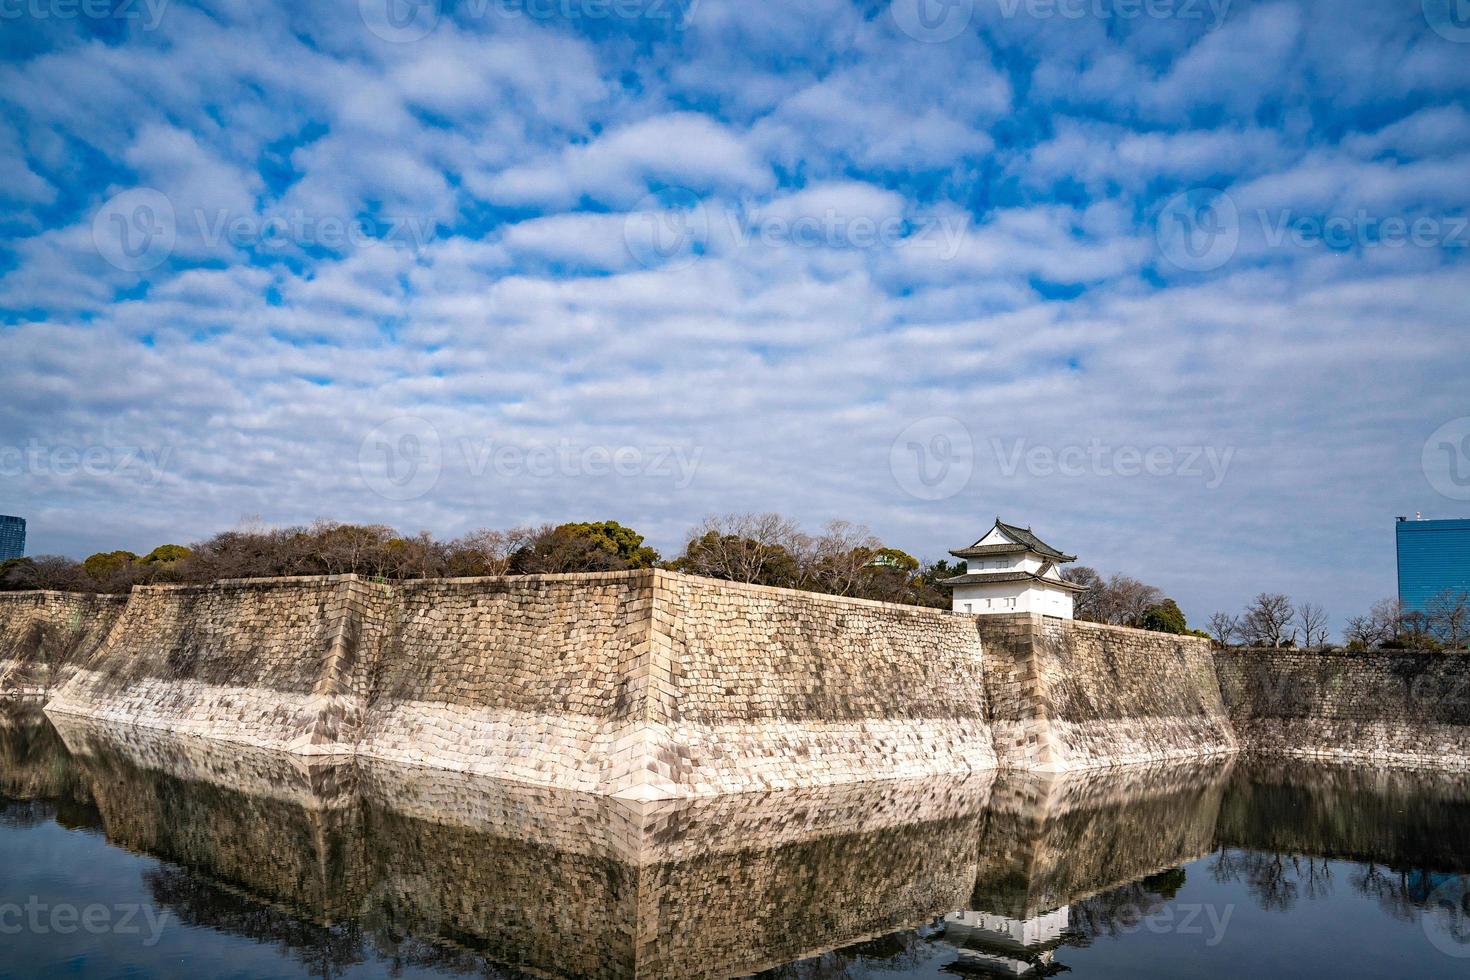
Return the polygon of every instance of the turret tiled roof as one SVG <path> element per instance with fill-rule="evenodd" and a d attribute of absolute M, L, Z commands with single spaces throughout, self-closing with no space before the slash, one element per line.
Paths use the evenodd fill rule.
<path fill-rule="evenodd" d="M 978 541 L 970 547 L 949 552 L 955 557 L 964 558 L 994 556 L 1019 553 L 1030 551 L 1061 563 L 1074 562 L 1077 556 L 1066 554 L 1042 541 L 1029 529 L 1008 524 L 997 518 L 993 529 L 998 529 L 1016 544 L 979 545 Z M 985 534 L 978 540 L 984 540 Z"/>

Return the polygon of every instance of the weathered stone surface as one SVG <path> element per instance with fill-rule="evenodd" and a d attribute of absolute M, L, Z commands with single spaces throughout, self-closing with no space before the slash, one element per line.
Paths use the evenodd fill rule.
<path fill-rule="evenodd" d="M 1221 699 L 1208 640 L 1025 614 L 975 617 L 986 653 L 987 685 L 998 752 L 1003 760 L 1022 768 L 1055 771 L 1138 764 L 1232 753 L 1239 747 Z"/>
<path fill-rule="evenodd" d="M 1408 768 L 1470 770 L 1470 655 L 1402 651 L 1324 652 L 1284 650 L 1221 651 L 1215 658 L 1224 700 L 1244 748 L 1249 752 L 1339 761 L 1366 761 Z"/>
<path fill-rule="evenodd" d="M 77 666 L 88 658 L 104 641 L 128 601 L 128 596 L 88 595 L 46 591 L 18 593 L 0 593 L 0 699 L 43 700 L 73 674 Z"/>
<path fill-rule="evenodd" d="M 105 641 L 55 693 L 46 710 L 101 718 L 117 723 L 160 728 L 265 747 L 351 752 L 363 692 L 361 671 L 352 648 L 359 637 L 358 623 L 369 627 L 374 640 L 382 633 L 371 621 L 373 589 L 351 577 L 221 581 L 207 586 L 138 586 Z M 347 730 L 346 741 L 339 741 L 337 729 Z"/>
<path fill-rule="evenodd" d="M 80 623 L 63 646 L 87 656 L 66 666 L 46 710 L 317 756 L 360 755 L 640 801 L 1012 768 L 1056 772 L 1222 755 L 1251 748 L 1470 768 L 1465 659 L 1400 655 L 1226 654 L 1217 665 L 1208 641 L 1029 615 L 981 617 L 647 571 L 381 584 L 348 577 L 268 580 L 138 588 L 119 613 L 118 599 L 34 595 L 0 599 L 0 641 L 25 650 L 36 621 Z M 1269 701 L 1291 677 L 1309 677 L 1308 689 L 1283 706 Z M 1413 687 L 1434 683 L 1434 699 Z"/>

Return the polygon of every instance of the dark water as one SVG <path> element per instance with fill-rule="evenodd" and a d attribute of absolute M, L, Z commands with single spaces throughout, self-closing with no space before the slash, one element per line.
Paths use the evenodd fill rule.
<path fill-rule="evenodd" d="M 1197 976 L 1470 976 L 1470 780 L 1243 761 L 1054 780 L 985 776 L 647 806 L 380 764 L 307 765 L 279 755 L 62 722 L 58 731 L 37 712 L 0 712 L 0 977 L 139 977 L 386 976 L 766 977 Z"/>

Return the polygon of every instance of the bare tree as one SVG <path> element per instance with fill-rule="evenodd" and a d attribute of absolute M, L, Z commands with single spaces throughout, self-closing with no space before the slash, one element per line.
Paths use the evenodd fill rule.
<path fill-rule="evenodd" d="M 1426 607 L 1430 631 L 1448 648 L 1458 648 L 1470 634 L 1470 593 L 1449 588 L 1429 598 Z"/>
<path fill-rule="evenodd" d="M 530 528 L 518 528 L 507 531 L 483 528 L 468 533 L 448 545 L 447 574 L 458 577 L 501 576 L 509 574 L 512 555 L 532 540 L 537 531 Z"/>
<path fill-rule="evenodd" d="M 1135 625 L 1147 611 L 1163 602 L 1165 597 L 1160 589 L 1125 575 L 1114 575 L 1107 581 L 1100 604 L 1103 621 L 1116 625 Z"/>
<path fill-rule="evenodd" d="M 1301 626 L 1303 645 L 1308 648 L 1315 648 L 1325 645 L 1328 635 L 1328 616 L 1323 608 L 1310 602 L 1304 602 L 1297 610 L 1297 621 Z"/>
<path fill-rule="evenodd" d="M 1259 646 L 1281 647 L 1287 638 L 1286 632 L 1296 613 L 1289 597 L 1283 594 L 1260 593 L 1245 611 L 1242 622 L 1243 632 L 1249 643 Z"/>
<path fill-rule="evenodd" d="M 1402 627 L 1404 611 L 1398 599 L 1392 597 L 1379 601 L 1370 612 L 1370 620 L 1379 636 L 1378 643 L 1384 643 L 1398 639 Z"/>
<path fill-rule="evenodd" d="M 1240 622 L 1238 617 L 1221 612 L 1215 612 L 1208 621 L 1208 630 L 1220 646 L 1229 647 L 1231 639 L 1240 632 Z"/>
<path fill-rule="evenodd" d="M 710 516 L 691 532 L 691 542 L 682 561 L 685 569 L 693 573 L 747 583 L 760 581 L 767 576 L 773 560 L 781 556 L 794 561 L 787 546 L 805 547 L 805 537 L 794 522 L 776 513 L 744 513 Z"/>
<path fill-rule="evenodd" d="M 863 585 L 869 564 L 883 545 L 867 527 L 840 520 L 834 520 L 826 525 L 823 534 L 814 538 L 798 533 L 789 537 L 784 545 L 797 561 L 800 577 L 800 587 L 846 596 L 857 594 Z"/>
<path fill-rule="evenodd" d="M 1100 599 L 1106 584 L 1095 569 L 1087 566 L 1067 566 L 1061 571 L 1061 576 L 1064 581 L 1083 587 L 1086 591 L 1074 595 L 1074 616 L 1080 620 L 1096 621 L 1100 619 Z"/>
<path fill-rule="evenodd" d="M 1357 616 L 1349 619 L 1344 635 L 1348 645 L 1355 647 L 1371 648 L 1382 642 L 1382 633 L 1372 616 Z"/>

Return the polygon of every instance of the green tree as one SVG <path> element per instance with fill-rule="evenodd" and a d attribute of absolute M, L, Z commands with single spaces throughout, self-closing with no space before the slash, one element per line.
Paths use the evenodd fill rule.
<path fill-rule="evenodd" d="M 1146 610 L 1139 621 L 1139 626 L 1143 629 L 1156 632 L 1183 635 L 1189 634 L 1186 618 L 1174 600 L 1168 599 Z"/>
<path fill-rule="evenodd" d="M 576 523 L 544 528 L 532 533 L 527 543 L 518 548 L 510 559 L 510 571 L 515 574 L 548 574 L 621 570 L 653 567 L 659 560 L 658 552 L 644 545 L 642 536 L 614 521 Z"/>
<path fill-rule="evenodd" d="M 146 556 L 141 559 L 141 563 L 147 565 L 176 562 L 188 558 L 191 553 L 189 549 L 183 546 L 174 544 L 164 544 L 154 549 Z"/>
<path fill-rule="evenodd" d="M 104 583 L 129 566 L 138 561 L 139 556 L 125 549 L 109 552 L 100 552 L 92 555 L 83 561 L 83 567 L 92 578 L 99 583 Z"/>
<path fill-rule="evenodd" d="M 560 526 L 556 531 L 587 539 L 597 546 L 614 554 L 625 563 L 625 567 L 633 569 L 653 568 L 661 559 L 656 549 L 644 545 L 644 536 L 616 521 L 603 521 L 594 523 L 573 523 Z"/>

